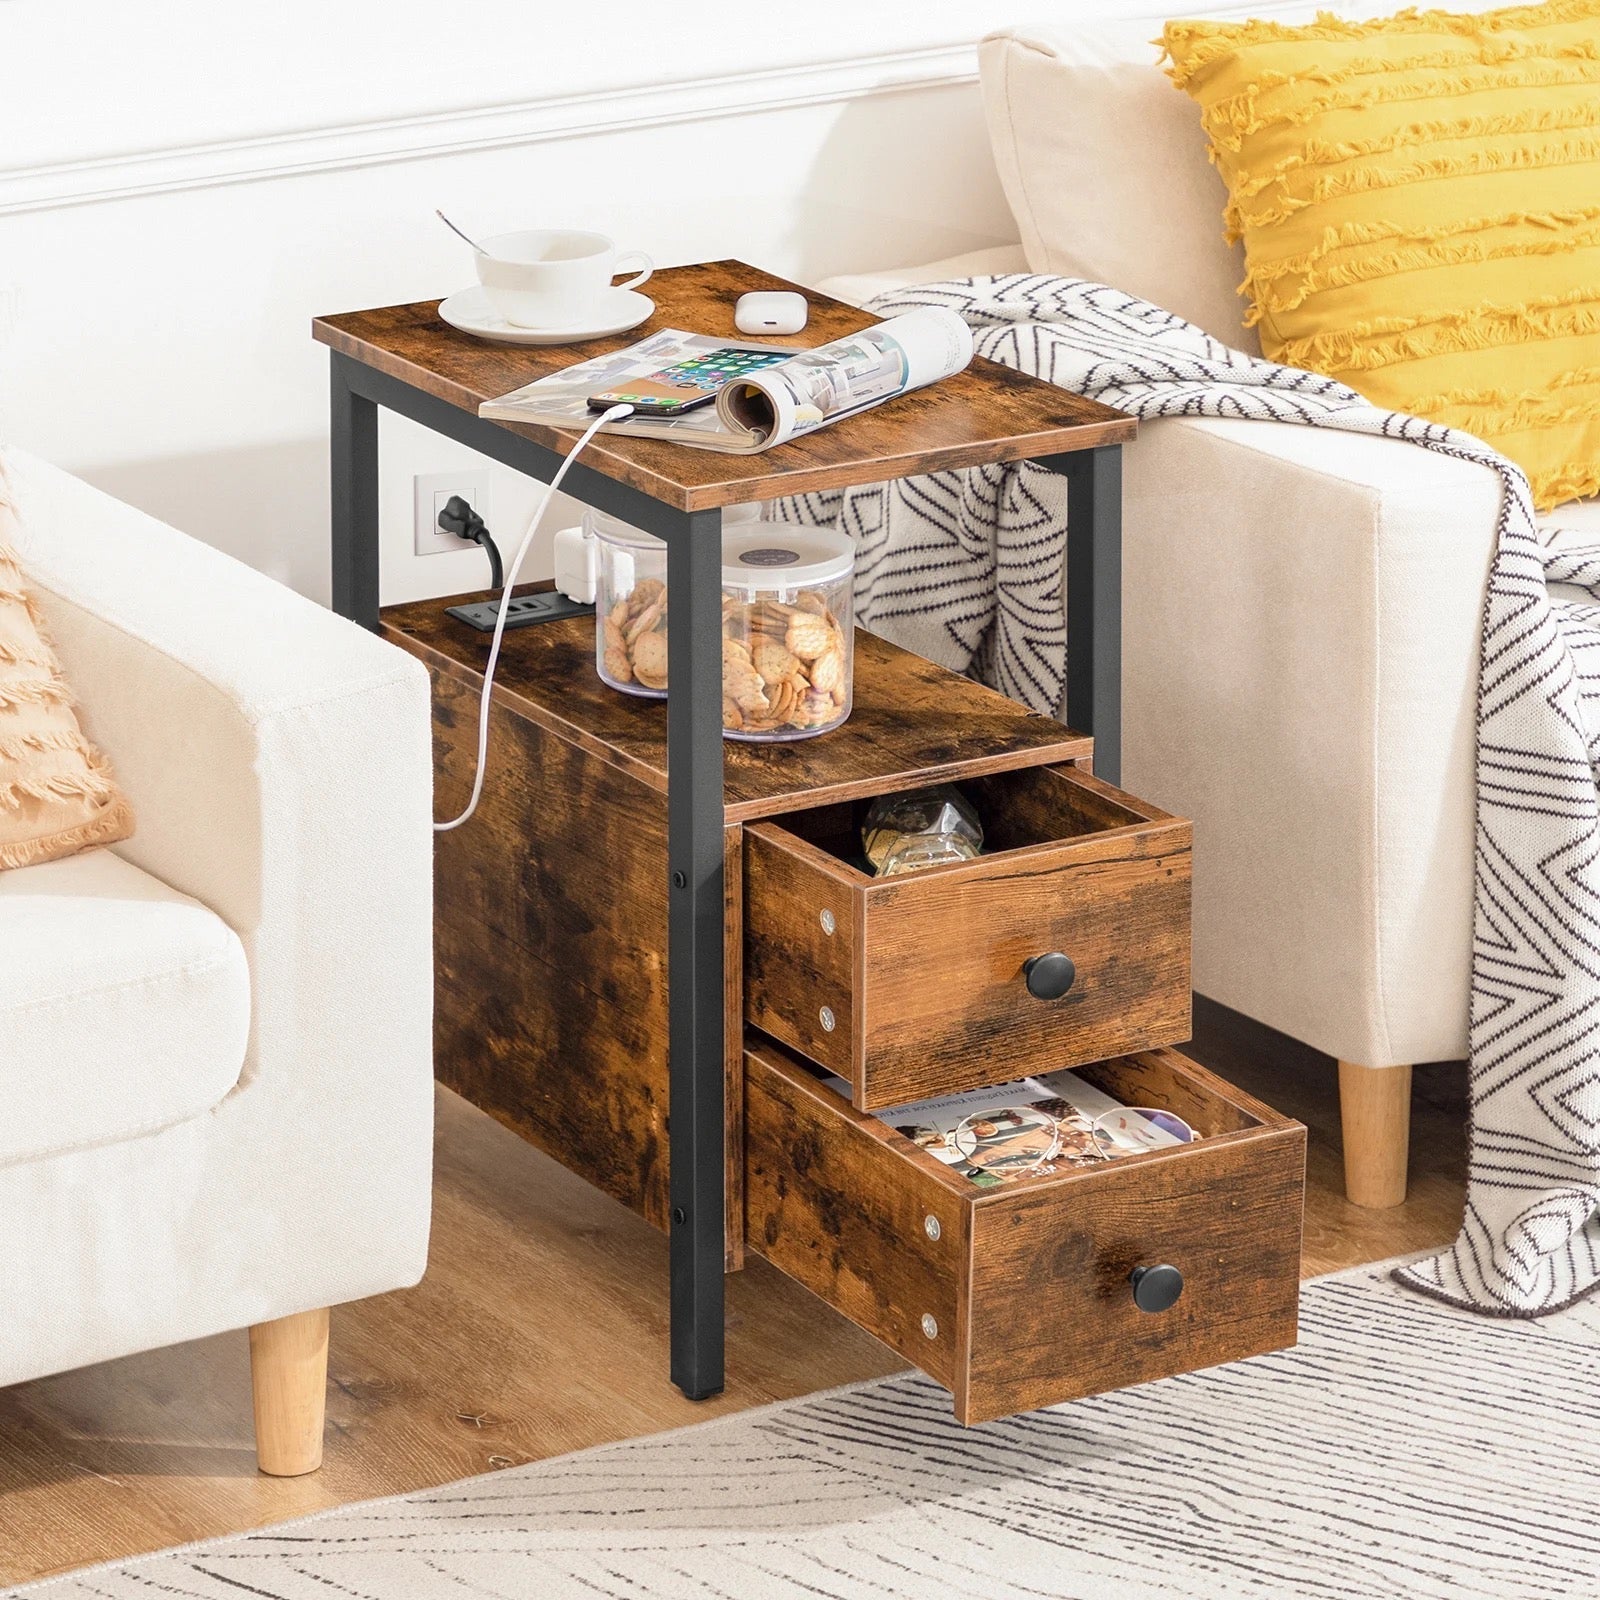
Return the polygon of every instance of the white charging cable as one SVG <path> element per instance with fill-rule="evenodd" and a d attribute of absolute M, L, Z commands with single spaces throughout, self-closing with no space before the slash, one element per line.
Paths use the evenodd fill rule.
<path fill-rule="evenodd" d="M 434 832 L 450 831 L 464 824 L 474 813 L 481 797 L 487 756 L 492 687 L 513 590 L 521 566 L 568 470 L 596 433 L 606 424 L 632 414 L 634 407 L 619 403 L 598 415 L 567 453 L 530 520 L 519 545 L 504 575 L 501 599 L 486 667 L 480 701 L 476 759 L 473 787 L 466 808 L 453 820 L 433 823 Z"/>

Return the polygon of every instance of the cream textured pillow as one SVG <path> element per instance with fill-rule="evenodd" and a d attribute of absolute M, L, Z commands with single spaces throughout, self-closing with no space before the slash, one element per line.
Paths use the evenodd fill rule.
<path fill-rule="evenodd" d="M 129 837 L 133 830 L 132 810 L 111 777 L 104 758 L 84 738 L 58 664 L 42 629 L 38 608 L 26 588 L 13 540 L 18 521 L 7 483 L 0 472 L 0 870 L 30 865 Z"/>

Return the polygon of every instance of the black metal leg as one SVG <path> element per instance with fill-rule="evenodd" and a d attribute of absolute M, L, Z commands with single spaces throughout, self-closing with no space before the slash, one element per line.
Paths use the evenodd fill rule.
<path fill-rule="evenodd" d="M 377 629 L 379 609 L 378 537 L 378 432 L 376 404 L 350 388 L 346 358 L 333 354 L 330 371 L 332 610 L 371 629 Z"/>
<path fill-rule="evenodd" d="M 1121 446 L 1112 445 L 1041 459 L 1038 464 L 1063 475 L 1067 482 L 1067 690 L 1064 717 L 1069 725 L 1094 736 L 1094 772 L 1112 785 L 1120 782 L 1121 743 L 1122 607 Z"/>
<path fill-rule="evenodd" d="M 671 1378 L 691 1400 L 720 1393 L 724 1383 L 725 1134 L 724 1129 L 724 856 L 721 664 L 721 512 L 714 511 L 666 515 L 651 528 L 668 539 L 668 588 L 671 598 L 668 708 L 670 1185 L 671 1212 Z"/>

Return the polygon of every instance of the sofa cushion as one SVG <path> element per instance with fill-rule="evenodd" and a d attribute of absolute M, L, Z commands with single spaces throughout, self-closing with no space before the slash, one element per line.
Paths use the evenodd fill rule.
<path fill-rule="evenodd" d="M 213 912 L 103 849 L 0 874 L 0 1159 L 5 1164 L 138 1136 L 199 1114 L 219 1102 L 240 1079 L 251 1017 L 249 975 L 239 938 Z"/>
<path fill-rule="evenodd" d="M 38 605 L 28 589 L 14 542 L 18 521 L 4 469 L 0 467 L 0 870 L 22 867 L 129 837 L 133 826 L 132 812 L 100 753 L 85 739 L 59 664 L 45 634 Z"/>
<path fill-rule="evenodd" d="M 1496 447 L 1527 471 L 1538 506 L 1554 505 L 1600 488 L 1600 0 L 1548 0 L 1477 15 L 1411 11 L 1361 24 L 1326 17 L 1312 24 L 1172 22 L 1165 32 L 1175 80 L 1197 101 L 1229 194 L 1229 233 L 1242 238 L 1264 355 L 1340 379 L 1384 407 L 1464 429 Z"/>
<path fill-rule="evenodd" d="M 1198 109 L 1167 82 L 1150 41 L 1159 23 L 1137 22 L 1037 24 L 992 34 L 980 46 L 981 89 L 996 166 L 1019 231 L 1029 270 L 1106 282 L 1174 311 L 1230 344 L 1254 344 L 1244 333 L 1236 286 L 1243 274 L 1242 251 L 1224 242 L 1219 220 L 1227 193 L 1208 160 Z"/>
<path fill-rule="evenodd" d="M 1150 0 L 1111 20 L 1074 10 L 1072 19 L 1006 29 L 987 37 L 979 47 L 983 100 L 997 167 L 1031 270 L 1083 277 L 1125 289 L 1179 314 L 1236 348 L 1259 354 L 1256 332 L 1243 324 L 1247 305 L 1238 292 L 1244 273 L 1243 251 L 1224 238 L 1225 185 L 1210 164 L 1198 106 L 1174 89 L 1161 68 L 1157 36 L 1165 18 L 1226 12 L 1290 22 L 1310 22 L 1321 9 L 1363 19 L 1396 9 L 1384 0 L 1207 7 L 1182 0 Z M 1484 10 L 1495 0 L 1473 0 L 1455 10 Z"/>

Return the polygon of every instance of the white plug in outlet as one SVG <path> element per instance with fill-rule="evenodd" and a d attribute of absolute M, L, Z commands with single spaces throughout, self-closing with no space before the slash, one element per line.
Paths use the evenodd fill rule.
<path fill-rule="evenodd" d="M 461 470 L 415 475 L 414 480 L 414 551 L 417 556 L 460 551 L 473 548 L 470 544 L 439 528 L 437 518 L 453 494 L 467 500 L 493 532 L 493 524 L 490 503 L 490 472 L 485 469 L 480 471 Z"/>

